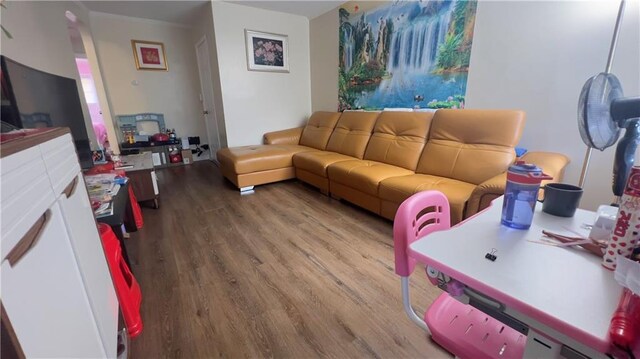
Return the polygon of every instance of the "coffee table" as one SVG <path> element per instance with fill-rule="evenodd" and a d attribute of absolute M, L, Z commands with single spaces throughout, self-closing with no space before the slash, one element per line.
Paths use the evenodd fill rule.
<path fill-rule="evenodd" d="M 143 152 L 138 154 L 121 156 L 122 169 L 124 169 L 132 187 L 138 202 L 143 202 L 148 201 L 153 203 L 153 208 L 159 208 L 159 189 L 151 152 Z"/>

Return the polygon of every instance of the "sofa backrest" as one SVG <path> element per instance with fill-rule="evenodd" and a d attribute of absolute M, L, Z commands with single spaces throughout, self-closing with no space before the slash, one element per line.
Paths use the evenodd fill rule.
<path fill-rule="evenodd" d="M 385 163 L 405 168 L 411 170 L 415 170 L 419 158 L 425 144 L 431 121 L 433 117 L 433 113 L 425 112 L 407 112 L 383 111 L 378 117 L 374 130 L 365 152 L 364 159 Z"/>
<path fill-rule="evenodd" d="M 436 112 L 433 119 L 428 140 L 417 167 L 416 173 L 434 175 L 458 180 L 477 185 L 505 171 L 515 158 L 515 152 L 514 148 L 521 136 L 525 121 L 525 113 L 521 111 L 509 110 L 457 110 L 441 109 Z"/>
<path fill-rule="evenodd" d="M 344 112 L 340 117 L 327 145 L 326 150 L 335 152 L 362 159 L 377 119 L 379 112 Z"/>
<path fill-rule="evenodd" d="M 325 150 L 328 141 L 340 116 L 340 112 L 334 112 L 318 111 L 313 113 L 309 119 L 307 124 L 302 133 L 299 143 L 301 145 L 310 147 L 321 150 Z"/>

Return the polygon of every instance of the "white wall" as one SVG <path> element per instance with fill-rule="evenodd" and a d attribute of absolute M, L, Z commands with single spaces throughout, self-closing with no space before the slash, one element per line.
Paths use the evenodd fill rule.
<path fill-rule="evenodd" d="M 1 24 L 11 32 L 13 39 L 8 39 L 1 34 L 1 53 L 6 56 L 18 62 L 36 69 L 62 76 L 75 79 L 77 83 L 86 127 L 93 148 L 97 147 L 87 105 L 84 97 L 67 26 L 66 11 L 71 11 L 79 18 L 84 20 L 88 18 L 87 12 L 82 8 L 71 2 L 59 1 L 53 2 L 10 1 L 5 3 L 8 9 L 1 9 Z"/>
<path fill-rule="evenodd" d="M 311 112 L 309 41 L 309 23 L 305 17 L 264 10 L 219 1 L 212 3 L 224 110 L 228 147 L 262 143 L 262 135 L 266 132 L 301 126 Z M 290 73 L 277 73 L 248 71 L 247 66 L 244 29 L 289 35 L 289 53 Z"/>
<path fill-rule="evenodd" d="M 216 122 L 217 120 L 221 148 L 227 147 L 226 129 L 225 127 L 224 108 L 220 78 L 220 74 L 218 70 L 219 63 L 216 48 L 216 39 L 212 12 L 211 3 L 208 3 L 197 16 L 194 20 L 191 32 L 193 44 L 197 44 L 203 37 L 206 37 L 210 57 L 211 81 L 213 85 L 214 99 L 214 107 Z"/>
<path fill-rule="evenodd" d="M 526 110 L 528 119 L 520 145 L 531 150 L 560 152 L 570 157 L 572 162 L 567 168 L 564 182 L 577 184 L 586 147 L 580 137 L 577 125 L 577 101 L 582 86 L 588 78 L 604 70 L 618 7 L 618 1 L 481 1 L 478 6 L 467 89 L 467 108 L 514 108 Z M 313 53 L 336 59 L 335 64 L 324 61 L 312 61 L 312 97 L 314 110 L 335 110 L 337 106 L 337 66 L 338 50 L 337 27 L 337 10 L 311 21 L 311 46 Z M 612 72 L 620 79 L 627 96 L 640 96 L 640 12 L 638 0 L 628 0 Z M 602 153 L 594 150 L 581 204 L 582 208 L 595 210 L 599 204 L 608 203 L 612 200 L 611 183 L 613 157 L 615 150 L 614 146 Z"/>
<path fill-rule="evenodd" d="M 336 111 L 338 107 L 338 70 L 339 66 L 338 49 L 338 34 L 339 23 L 338 8 L 310 20 L 310 43 L 314 45 L 310 47 L 311 81 L 312 111 Z"/>
<path fill-rule="evenodd" d="M 573 162 L 567 168 L 565 182 L 577 184 L 586 147 L 580 137 L 577 125 L 577 100 L 584 82 L 590 77 L 604 70 L 618 7 L 618 1 L 591 2 L 571 1 L 503 2 L 481 1 L 478 6 L 467 91 L 467 108 L 517 108 L 525 110 L 528 118 L 521 145 L 531 150 L 555 151 L 568 155 Z M 638 0 L 628 1 L 612 71 L 621 80 L 626 96 L 640 96 L 640 30 Z M 611 183 L 614 146 L 603 153 L 594 150 L 581 207 L 594 210 L 600 205 L 612 201 Z"/>
<path fill-rule="evenodd" d="M 189 28 L 165 22 L 92 12 L 90 24 L 96 49 L 102 69 L 102 73 L 113 116 L 148 112 L 164 114 L 166 126 L 175 129 L 179 137 L 188 136 L 200 136 L 202 143 L 206 143 L 206 131 L 199 101 L 200 88 L 194 46 Z M 136 69 L 131 43 L 132 39 L 163 42 L 169 71 L 145 71 Z"/>

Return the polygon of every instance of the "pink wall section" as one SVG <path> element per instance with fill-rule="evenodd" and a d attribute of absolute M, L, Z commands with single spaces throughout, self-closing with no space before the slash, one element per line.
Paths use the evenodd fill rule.
<path fill-rule="evenodd" d="M 87 59 L 80 58 L 76 58 L 76 63 L 79 73 L 82 77 L 91 77 L 92 79 L 92 75 L 89 63 Z"/>
<path fill-rule="evenodd" d="M 83 91 L 86 99 L 92 122 L 95 123 L 104 124 L 104 121 L 101 112 L 100 106 L 97 99 L 97 95 L 93 78 L 88 60 L 83 58 L 76 58 L 76 63 L 82 82 Z"/>

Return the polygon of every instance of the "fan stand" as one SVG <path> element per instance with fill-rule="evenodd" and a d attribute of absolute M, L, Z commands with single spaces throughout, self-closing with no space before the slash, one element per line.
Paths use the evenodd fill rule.
<path fill-rule="evenodd" d="M 625 0 L 621 0 L 614 29 L 612 40 L 608 57 L 605 73 L 611 73 L 611 69 L 616 48 L 620 29 L 625 7 Z M 593 148 L 588 147 L 584 157 L 582 169 L 579 181 L 579 187 L 584 188 L 584 186 Z M 617 196 L 615 202 L 617 203 L 619 199 Z"/>
<path fill-rule="evenodd" d="M 621 140 L 618 143 L 615 155 L 617 157 L 614 161 L 614 172 L 613 189 L 616 201 L 617 204 L 620 197 L 619 197 L 623 192 L 628 177 L 634 162 L 636 149 L 637 150 L 640 139 L 640 118 L 636 118 L 629 120 L 624 124 L 625 134 Z M 622 171 L 623 175 L 619 178 L 624 178 L 624 181 L 617 180 L 616 174 Z"/>

